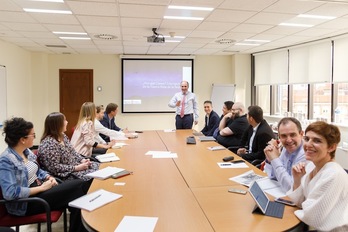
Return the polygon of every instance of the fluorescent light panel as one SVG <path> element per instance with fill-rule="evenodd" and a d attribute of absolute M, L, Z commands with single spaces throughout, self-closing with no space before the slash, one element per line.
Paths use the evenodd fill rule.
<path fill-rule="evenodd" d="M 59 10 L 54 10 L 40 9 L 24 8 L 23 9 L 24 11 L 34 13 L 48 13 L 63 14 L 72 14 L 72 12 L 71 11 Z"/>
<path fill-rule="evenodd" d="M 200 21 L 204 19 L 203 17 L 190 17 L 174 16 L 164 16 L 164 19 L 170 19 L 185 20 L 195 20 L 199 21 L 200 19 Z"/>
<path fill-rule="evenodd" d="M 87 35 L 87 33 L 83 32 L 52 32 L 55 34 L 70 35 Z"/>
<path fill-rule="evenodd" d="M 186 38 L 183 36 L 173 36 L 175 37 L 167 36 L 166 35 L 162 37 L 169 38 L 182 39 Z"/>
<path fill-rule="evenodd" d="M 236 43 L 233 45 L 247 46 L 258 46 L 262 44 L 250 43 L 244 43 L 240 42 L 242 43 Z"/>
<path fill-rule="evenodd" d="M 60 39 L 71 40 L 89 40 L 92 38 L 86 37 L 59 37 Z"/>
<path fill-rule="evenodd" d="M 45 2 L 53 2 L 60 3 L 64 3 L 64 0 L 29 0 L 32 1 Z"/>
<path fill-rule="evenodd" d="M 252 42 L 267 43 L 272 41 L 269 40 L 263 40 L 251 39 L 247 39 L 243 41 L 248 42 Z"/>
<path fill-rule="evenodd" d="M 174 9 L 189 10 L 205 11 L 211 11 L 215 8 L 204 7 L 200 7 L 184 6 L 178 6 L 170 5 L 169 4 L 168 9 Z"/>
<path fill-rule="evenodd" d="M 289 23 L 281 23 L 278 25 L 282 26 L 286 26 L 299 27 L 313 27 L 314 25 L 307 24 L 303 24 Z"/>
<path fill-rule="evenodd" d="M 331 20 L 337 18 L 333 16 L 329 16 L 313 15 L 305 14 L 301 14 L 296 17 L 305 18 L 320 19 L 324 19 Z"/>

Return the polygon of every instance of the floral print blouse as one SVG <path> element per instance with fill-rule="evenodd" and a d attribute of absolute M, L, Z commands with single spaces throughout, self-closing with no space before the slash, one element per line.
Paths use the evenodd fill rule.
<path fill-rule="evenodd" d="M 85 159 L 85 157 L 77 153 L 71 144 L 68 137 L 64 133 L 64 145 L 52 137 L 48 136 L 42 140 L 38 150 L 38 159 L 40 164 L 44 170 L 46 170 L 53 175 L 60 178 L 64 180 L 77 178 L 85 180 L 90 180 L 90 177 L 84 176 L 91 172 L 95 171 L 99 169 L 99 162 L 90 162 L 92 163 L 89 169 L 80 171 L 74 171 L 74 166 L 79 165 L 82 159 Z"/>

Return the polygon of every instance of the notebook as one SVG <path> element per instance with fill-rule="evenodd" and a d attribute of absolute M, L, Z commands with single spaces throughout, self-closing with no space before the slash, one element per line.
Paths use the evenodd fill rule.
<path fill-rule="evenodd" d="M 284 211 L 285 205 L 277 202 L 270 201 L 266 194 L 264 192 L 256 181 L 255 180 L 251 186 L 250 185 L 249 192 L 250 194 L 255 201 L 257 205 L 253 212 L 257 212 L 255 210 L 259 209 L 264 215 L 279 218 L 283 218 Z"/>
<path fill-rule="evenodd" d="M 105 162 L 119 161 L 121 159 L 114 153 L 108 153 L 101 155 L 97 155 L 96 158 L 98 161 L 102 163 Z"/>
<path fill-rule="evenodd" d="M 92 211 L 102 206 L 118 199 L 122 197 L 122 195 L 107 191 L 103 189 L 100 189 L 96 191 L 83 196 L 72 201 L 67 204 L 71 207 L 73 207 L 87 210 L 88 211 Z"/>
<path fill-rule="evenodd" d="M 215 138 L 212 136 L 200 136 L 198 137 L 201 142 L 210 141 L 215 141 Z"/>

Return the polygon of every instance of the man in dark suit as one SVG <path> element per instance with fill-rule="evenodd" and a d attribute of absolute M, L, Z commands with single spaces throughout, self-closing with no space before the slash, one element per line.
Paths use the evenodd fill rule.
<path fill-rule="evenodd" d="M 254 165 L 265 160 L 265 156 L 264 149 L 267 145 L 268 141 L 275 137 L 275 136 L 271 128 L 265 119 L 263 119 L 263 110 L 258 106 L 249 106 L 248 111 L 247 118 L 250 125 L 243 135 L 241 140 L 240 147 L 242 147 L 237 150 L 237 154 L 247 161 L 251 163 L 254 161 Z"/>
<path fill-rule="evenodd" d="M 212 102 L 208 100 L 204 102 L 204 111 L 206 112 L 205 121 L 205 127 L 200 131 L 206 136 L 213 136 L 213 134 L 216 128 L 218 128 L 219 124 L 219 116 L 214 110 L 213 112 Z"/>

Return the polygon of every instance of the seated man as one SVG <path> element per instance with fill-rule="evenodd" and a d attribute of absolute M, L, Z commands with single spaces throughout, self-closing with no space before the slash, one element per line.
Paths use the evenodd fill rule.
<path fill-rule="evenodd" d="M 100 121 L 101 124 L 105 127 L 112 130 L 118 131 L 122 131 L 127 134 L 128 130 L 126 129 L 123 130 L 115 124 L 115 116 L 117 115 L 118 109 L 118 105 L 114 103 L 109 103 L 106 108 L 104 114 L 103 118 Z M 106 135 L 102 134 L 100 134 L 100 135 L 104 141 L 105 140 L 106 142 L 110 142 L 110 137 Z"/>
<path fill-rule="evenodd" d="M 218 128 L 219 124 L 219 118 L 218 114 L 214 111 L 213 112 L 212 102 L 208 100 L 204 102 L 204 111 L 206 112 L 205 121 L 205 127 L 200 131 L 206 136 L 212 136 L 216 128 Z"/>
<path fill-rule="evenodd" d="M 222 109 L 222 114 L 220 118 L 219 123 L 220 123 L 223 118 L 227 113 L 232 112 L 232 107 L 234 103 L 233 101 L 225 101 L 223 106 Z M 216 140 L 219 133 L 219 127 L 217 127 L 213 133 L 213 136 Z"/>
<path fill-rule="evenodd" d="M 249 106 L 248 111 L 247 118 L 250 125 L 243 135 L 241 140 L 240 147 L 242 147 L 237 150 L 237 154 L 247 161 L 251 163 L 255 160 L 254 165 L 262 162 L 265 158 L 264 149 L 267 145 L 268 141 L 275 138 L 275 136 L 271 128 L 265 119 L 263 119 L 263 110 L 258 106 Z"/>
<path fill-rule="evenodd" d="M 244 105 L 239 102 L 237 102 L 233 104 L 232 108 L 231 113 L 227 113 L 222 119 L 220 122 L 219 127 L 219 133 L 217 137 L 217 142 L 222 145 L 226 147 L 235 147 L 235 150 L 232 149 L 233 153 L 237 151 L 237 146 L 240 144 L 243 133 L 248 129 L 249 124 L 246 117 Z"/>
<path fill-rule="evenodd" d="M 278 132 L 281 145 L 278 145 L 277 141 L 272 139 L 268 144 L 269 144 L 264 150 L 266 157 L 266 162 L 264 170 L 270 178 L 278 180 L 280 184 L 282 189 L 286 192 L 290 189 L 293 184 L 292 171 L 291 172 L 292 166 L 300 162 L 305 162 L 305 158 L 302 139 L 303 135 L 301 124 L 296 118 L 288 117 L 284 117 L 278 124 Z M 282 146 L 281 151 L 280 151 L 279 147 Z"/>

